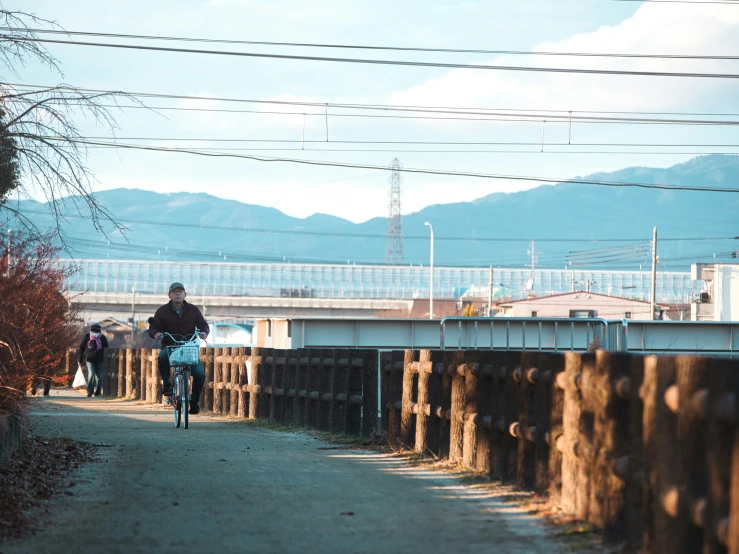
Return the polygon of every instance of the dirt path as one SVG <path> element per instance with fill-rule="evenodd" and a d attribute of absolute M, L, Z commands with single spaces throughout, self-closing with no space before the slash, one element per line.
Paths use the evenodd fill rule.
<path fill-rule="evenodd" d="M 76 392 L 54 391 L 52 397 L 32 401 L 32 420 L 38 433 L 69 437 L 101 445 L 99 460 L 78 471 L 67 493 L 56 498 L 46 526 L 39 534 L 0 546 L 1 554 L 68 552 L 182 553 L 191 552 L 342 552 L 434 552 L 559 553 L 542 528 L 529 517 L 443 473 L 411 468 L 401 461 L 363 450 L 347 450 L 299 433 L 276 432 L 238 421 L 204 415 L 194 416 L 188 431 L 173 428 L 171 411 L 139 403 L 85 398 Z"/>

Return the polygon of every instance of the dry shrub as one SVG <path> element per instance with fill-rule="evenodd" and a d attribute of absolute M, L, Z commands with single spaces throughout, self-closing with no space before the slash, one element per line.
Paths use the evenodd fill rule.
<path fill-rule="evenodd" d="M 25 400 L 25 394 L 34 379 L 42 378 L 55 379 L 65 370 L 65 350 L 75 342 L 75 313 L 67 299 L 61 292 L 65 276 L 64 271 L 56 265 L 56 249 L 52 246 L 50 236 L 40 240 L 25 239 L 18 242 L 5 252 L 0 263 L 0 413 L 20 408 Z"/>

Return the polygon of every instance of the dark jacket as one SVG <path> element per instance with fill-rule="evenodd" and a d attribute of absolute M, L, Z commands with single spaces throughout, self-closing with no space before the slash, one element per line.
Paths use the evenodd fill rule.
<path fill-rule="evenodd" d="M 154 323 L 150 323 L 148 333 L 153 339 L 157 332 L 165 332 L 169 333 L 179 340 L 183 340 L 194 333 L 196 327 L 201 332 L 209 334 L 210 330 L 208 325 L 198 307 L 184 301 L 183 304 L 181 315 L 177 314 L 171 301 L 170 302 L 158 308 L 154 316 Z M 167 336 L 162 337 L 162 344 L 166 346 L 174 344 L 174 340 Z"/>
<path fill-rule="evenodd" d="M 100 340 L 103 348 L 98 350 L 95 342 L 95 349 L 89 349 L 89 342 L 91 338 L 91 333 L 87 332 L 83 337 L 78 350 L 78 362 L 81 364 L 85 362 L 98 362 L 103 361 L 103 350 L 109 346 L 106 337 L 101 333 Z"/>

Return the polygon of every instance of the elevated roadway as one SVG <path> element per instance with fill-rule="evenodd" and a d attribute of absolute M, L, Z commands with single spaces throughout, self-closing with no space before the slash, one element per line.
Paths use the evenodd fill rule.
<path fill-rule="evenodd" d="M 409 313 L 413 299 L 328 298 L 270 297 L 240 296 L 214 296 L 190 295 L 187 300 L 200 308 L 208 318 L 219 319 L 231 319 L 265 317 L 282 317 L 297 318 L 310 317 L 343 318 L 347 317 L 356 318 L 376 317 L 377 312 L 392 310 L 402 310 Z M 156 309 L 168 300 L 166 294 L 148 294 L 116 292 L 72 292 L 67 294 L 73 306 L 80 308 L 85 312 L 85 319 L 101 319 L 107 317 L 125 320 L 135 314 L 153 314 Z M 142 319 L 137 315 L 135 319 Z"/>

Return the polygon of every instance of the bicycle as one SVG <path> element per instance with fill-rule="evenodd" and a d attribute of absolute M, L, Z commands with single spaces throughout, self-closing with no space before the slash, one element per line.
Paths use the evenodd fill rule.
<path fill-rule="evenodd" d="M 191 397 L 190 380 L 190 366 L 197 364 L 199 360 L 199 331 L 196 327 L 194 334 L 184 340 L 178 340 L 169 333 L 162 332 L 162 336 L 169 336 L 176 344 L 166 347 L 170 365 L 174 373 L 172 380 L 172 394 L 167 397 L 167 404 L 172 406 L 173 410 L 175 426 L 180 428 L 184 414 L 184 428 L 189 429 L 189 419 L 188 414 Z"/>

